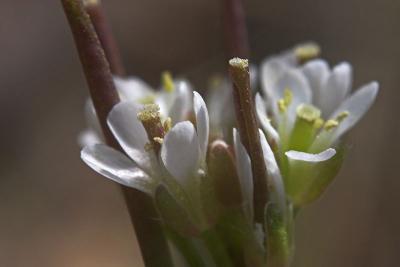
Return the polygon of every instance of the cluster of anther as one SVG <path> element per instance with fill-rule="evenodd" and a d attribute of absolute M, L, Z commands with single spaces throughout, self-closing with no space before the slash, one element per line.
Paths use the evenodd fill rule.
<path fill-rule="evenodd" d="M 345 111 L 341 112 L 336 118 L 325 121 L 321 118 L 321 111 L 316 107 L 310 104 L 300 104 L 296 109 L 297 117 L 298 119 L 309 123 L 313 125 L 317 129 L 324 128 L 324 130 L 330 131 L 334 129 L 339 126 L 339 125 L 345 118 L 349 116 L 349 112 Z M 292 101 L 293 94 L 289 88 L 285 89 L 283 98 L 279 99 L 277 103 L 278 109 L 282 114 L 286 112 Z"/>
<path fill-rule="evenodd" d="M 171 119 L 167 118 L 163 123 L 161 120 L 160 109 L 157 104 L 146 104 L 142 110 L 137 114 L 138 119 L 141 121 L 147 133 L 149 141 L 150 141 L 147 145 L 146 149 L 148 150 L 152 149 L 157 153 L 159 153 L 165 134 L 170 130 L 171 126 Z"/>

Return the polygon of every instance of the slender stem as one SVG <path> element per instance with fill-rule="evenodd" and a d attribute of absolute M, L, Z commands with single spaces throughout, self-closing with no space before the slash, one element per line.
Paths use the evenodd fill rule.
<path fill-rule="evenodd" d="M 100 0 L 84 0 L 84 4 L 87 12 L 92 22 L 101 44 L 103 48 L 107 59 L 109 63 L 112 74 L 120 76 L 124 76 L 126 73 L 123 65 L 121 56 L 115 39 L 110 25 L 108 21 L 107 17 Z"/>
<path fill-rule="evenodd" d="M 89 16 L 86 12 L 82 0 L 61 0 L 66 15 L 70 25 L 89 88 L 90 94 L 107 144 L 116 149 L 120 149 L 120 147 L 109 129 L 107 125 L 107 116 L 112 107 L 119 102 L 119 97 L 114 85 L 110 68 Z M 150 267 L 165 266 L 173 266 L 169 252 L 168 244 L 163 232 L 163 228 L 159 222 L 157 212 L 151 198 L 139 191 L 123 186 L 123 190 L 125 198 L 139 243 L 145 265 Z"/>
<path fill-rule="evenodd" d="M 249 50 L 248 35 L 246 26 L 245 17 L 242 0 L 222 0 L 223 23 L 225 36 L 225 43 L 227 51 L 229 58 L 237 57 L 244 58 L 249 58 Z"/>
<path fill-rule="evenodd" d="M 266 166 L 264 161 L 262 149 L 259 136 L 258 124 L 256 119 L 250 86 L 250 82 L 248 60 L 236 58 L 229 61 L 229 69 L 233 83 L 233 95 L 238 126 L 238 128 L 242 142 L 250 156 L 252 168 L 254 188 L 254 198 L 255 220 L 258 222 L 263 223 L 264 209 L 268 199 L 267 176 Z"/>

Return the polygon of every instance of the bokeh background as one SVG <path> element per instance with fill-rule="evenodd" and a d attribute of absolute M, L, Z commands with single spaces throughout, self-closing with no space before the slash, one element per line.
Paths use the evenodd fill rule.
<path fill-rule="evenodd" d="M 93 173 L 80 160 L 76 136 L 84 126 L 83 107 L 87 94 L 86 85 L 68 26 L 59 1 L 50 0 L 34 1 L 0 0 L 0 7 L 0 193 L 0 266 L 15 267 L 71 267 L 142 266 L 127 212 L 117 186 Z M 296 267 L 347 267 L 400 266 L 399 170 L 400 128 L 399 112 L 400 94 L 400 2 L 396 0 L 305 0 L 301 1 L 279 0 L 244 0 L 252 52 L 252 62 L 258 63 L 266 56 L 304 40 L 314 40 L 321 44 L 324 56 L 334 64 L 346 59 L 354 65 L 356 87 L 371 80 L 378 80 L 382 86 L 376 104 L 361 123 L 352 131 L 347 140 L 350 147 L 346 162 L 339 176 L 323 197 L 300 214 L 298 224 Z M 130 74 L 139 75 L 153 85 L 158 86 L 160 71 L 167 69 L 176 74 L 187 75 L 201 91 L 205 86 L 206 76 L 225 69 L 219 0 L 103 0 L 122 53 L 124 62 Z"/>

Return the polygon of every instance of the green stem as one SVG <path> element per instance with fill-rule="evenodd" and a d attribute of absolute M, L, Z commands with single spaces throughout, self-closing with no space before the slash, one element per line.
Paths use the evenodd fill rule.
<path fill-rule="evenodd" d="M 215 229 L 211 229 L 206 231 L 202 234 L 202 238 L 204 241 L 208 250 L 213 258 L 216 265 L 216 266 L 221 267 L 231 267 L 235 266 L 232 261 L 232 260 L 223 241 L 216 230 Z"/>
<path fill-rule="evenodd" d="M 194 245 L 191 239 L 182 236 L 174 231 L 169 229 L 170 230 L 167 229 L 166 231 L 169 238 L 173 243 L 182 255 L 190 267 L 207 267 L 207 265 L 202 257 Z"/>

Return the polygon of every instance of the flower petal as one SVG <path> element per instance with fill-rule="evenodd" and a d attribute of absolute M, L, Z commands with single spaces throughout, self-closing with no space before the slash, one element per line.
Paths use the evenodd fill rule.
<path fill-rule="evenodd" d="M 78 142 L 81 147 L 83 147 L 91 145 L 98 144 L 103 142 L 95 131 L 91 129 L 86 129 L 80 133 L 78 137 Z"/>
<path fill-rule="evenodd" d="M 233 132 L 233 138 L 236 160 L 237 170 L 241 186 L 244 201 L 248 208 L 248 215 L 250 220 L 252 220 L 254 215 L 253 193 L 254 191 L 253 179 L 251 165 L 251 161 L 249 156 L 245 148 L 241 142 L 239 133 L 234 127 Z"/>
<path fill-rule="evenodd" d="M 200 159 L 200 154 L 198 137 L 195 129 L 192 123 L 188 121 L 184 121 L 177 124 L 168 132 L 164 139 L 161 151 L 161 158 L 168 172 L 179 182 L 185 187 L 189 183 L 191 178 L 197 173 Z"/>
<path fill-rule="evenodd" d="M 206 156 L 209 136 L 209 117 L 207 108 L 205 103 L 202 97 L 195 91 L 193 96 L 194 109 L 196 118 L 196 123 L 197 135 L 198 135 L 201 154 L 201 161 L 204 162 Z"/>
<path fill-rule="evenodd" d="M 272 97 L 273 102 L 272 105 L 274 111 L 277 116 L 279 115 L 277 102 L 284 97 L 284 92 L 288 89 L 292 94 L 292 100 L 290 104 L 286 113 L 288 120 L 289 132 L 296 119 L 296 109 L 300 104 L 307 103 L 311 103 L 312 99 L 312 94 L 311 89 L 306 77 L 300 70 L 296 69 L 290 69 L 292 70 L 287 70 L 277 82 L 274 87 L 274 91 Z"/>
<path fill-rule="evenodd" d="M 342 62 L 333 68 L 332 72 L 322 85 L 320 97 L 317 106 L 321 108 L 322 114 L 325 118 L 329 117 L 332 113 L 337 107 L 345 98 L 349 92 L 351 88 L 352 82 L 352 68 L 350 64 L 346 62 Z"/>
<path fill-rule="evenodd" d="M 311 162 L 315 163 L 324 161 L 328 160 L 333 157 L 336 153 L 335 149 L 329 148 L 328 149 L 318 154 L 312 154 L 293 150 L 285 152 L 285 154 L 290 160 L 307 162 Z"/>
<path fill-rule="evenodd" d="M 141 79 L 137 77 L 128 77 L 126 78 L 114 77 L 114 83 L 123 101 L 124 100 L 133 100 L 137 101 L 141 99 L 149 96 L 154 95 L 154 92 L 150 86 Z"/>
<path fill-rule="evenodd" d="M 324 60 L 320 59 L 316 59 L 308 62 L 302 67 L 302 70 L 304 74 L 308 79 L 313 95 L 313 101 L 316 106 L 319 106 L 322 85 L 330 74 L 330 71 L 328 63 Z"/>
<path fill-rule="evenodd" d="M 192 102 L 191 95 L 192 90 L 190 85 L 185 81 L 176 81 L 175 84 L 176 90 L 172 93 L 176 95 L 175 96 L 173 103 L 168 112 L 168 116 L 171 117 L 173 123 L 176 123 L 184 120 L 187 119 L 187 116 L 190 111 Z"/>
<path fill-rule="evenodd" d="M 103 144 L 97 144 L 95 145 L 85 147 L 81 152 L 81 157 L 84 162 L 95 171 L 112 180 L 120 184 L 131 187 L 148 194 L 152 194 L 152 183 L 151 178 L 132 161 L 127 157 L 121 153 Z"/>
<path fill-rule="evenodd" d="M 269 185 L 272 185 L 275 200 L 279 206 L 280 210 L 282 214 L 286 214 L 286 199 L 284 186 L 282 177 L 277 163 L 273 152 L 267 141 L 267 140 L 262 130 L 259 130 L 260 140 L 263 152 L 264 160 L 267 167 L 267 171 L 269 180 Z"/>
<path fill-rule="evenodd" d="M 349 111 L 349 116 L 344 119 L 339 125 L 336 130 L 333 131 L 332 142 L 334 142 L 355 125 L 364 115 L 369 109 L 374 102 L 376 98 L 379 88 L 379 84 L 376 82 L 372 82 L 366 85 L 365 85 L 354 93 L 342 103 L 332 115 L 331 118 L 337 117 L 341 112 L 345 111 Z"/>
<path fill-rule="evenodd" d="M 126 102 L 121 102 L 114 106 L 110 113 L 109 113 L 107 122 L 113 134 L 121 146 L 128 155 L 130 157 L 140 166 L 144 169 L 148 170 L 150 167 L 149 153 L 145 151 L 145 145 L 149 142 L 148 139 L 147 134 L 141 122 L 138 120 L 137 115 L 140 110 L 140 106 L 131 101 L 124 101 Z"/>
<path fill-rule="evenodd" d="M 270 141 L 271 141 L 275 144 L 279 144 L 280 140 L 279 135 L 275 129 L 271 124 L 270 121 L 267 116 L 267 109 L 264 101 L 259 93 L 258 94 L 257 92 L 255 101 L 256 106 L 256 110 L 257 116 L 263 129 L 266 133 Z"/>
<path fill-rule="evenodd" d="M 274 58 L 269 58 L 263 62 L 262 61 L 261 68 L 261 86 L 264 93 L 268 98 L 269 100 L 272 95 L 273 95 L 273 91 L 275 87 L 275 83 L 281 78 L 283 74 L 283 73 L 290 67 L 278 58 L 280 57 L 272 57 Z"/>

